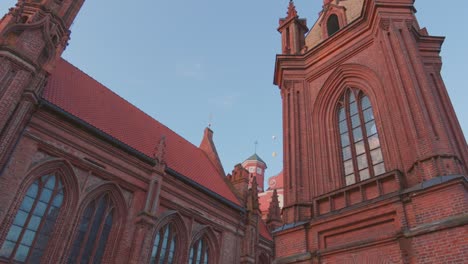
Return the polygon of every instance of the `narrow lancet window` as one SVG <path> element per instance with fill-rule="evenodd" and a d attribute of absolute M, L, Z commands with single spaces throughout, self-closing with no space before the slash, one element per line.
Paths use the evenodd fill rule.
<path fill-rule="evenodd" d="M 68 263 L 100 263 L 104 254 L 108 238 L 110 234 L 113 222 L 114 214 L 114 204 L 108 194 L 104 194 L 97 199 L 91 202 L 84 211 L 72 246 L 71 253 L 68 260 Z"/>
<path fill-rule="evenodd" d="M 193 244 L 190 250 L 189 257 L 189 264 L 209 264 L 210 249 L 206 239 L 202 238 L 193 243 Z"/>
<path fill-rule="evenodd" d="M 338 114 L 338 123 L 340 138 L 342 159 L 346 185 L 350 185 L 367 179 L 385 173 L 385 169 L 378 133 L 372 107 L 368 96 L 356 89 L 349 89 L 344 95 L 339 103 Z"/>
<path fill-rule="evenodd" d="M 174 224 L 170 223 L 162 227 L 158 232 L 155 239 L 153 246 L 150 263 L 153 264 L 170 264 L 174 263 L 176 248 L 177 237 L 177 233 L 174 227 Z"/>

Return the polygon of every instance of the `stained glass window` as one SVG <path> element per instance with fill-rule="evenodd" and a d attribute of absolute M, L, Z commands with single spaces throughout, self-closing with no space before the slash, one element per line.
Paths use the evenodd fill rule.
<path fill-rule="evenodd" d="M 385 173 L 385 168 L 376 124 L 371 104 L 368 96 L 356 89 L 348 89 L 340 101 L 338 111 L 338 130 L 340 134 L 339 140 L 341 144 L 341 154 L 346 185 L 350 185 L 363 180 Z"/>
<path fill-rule="evenodd" d="M 54 175 L 45 175 L 34 181 L 27 191 L 18 210 L 4 242 L 0 250 L 0 261 L 5 260 L 16 263 L 39 263 L 46 248 L 62 205 L 64 197 L 64 189 L 62 183 L 59 178 Z"/>

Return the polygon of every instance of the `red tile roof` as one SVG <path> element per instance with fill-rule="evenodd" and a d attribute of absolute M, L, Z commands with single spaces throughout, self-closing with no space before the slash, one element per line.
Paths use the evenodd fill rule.
<path fill-rule="evenodd" d="M 166 136 L 166 154 L 165 159 L 168 167 L 185 176 L 215 193 L 240 206 L 239 201 L 224 181 L 223 176 L 216 169 L 203 151 L 180 136 L 110 90 L 62 58 L 58 63 L 48 82 L 42 97 L 47 101 L 134 149 L 150 157 L 162 136 Z"/>
<path fill-rule="evenodd" d="M 259 232 L 261 236 L 268 240 L 273 241 L 273 240 L 272 236 L 267 227 L 265 222 L 261 219 L 259 221 Z"/>

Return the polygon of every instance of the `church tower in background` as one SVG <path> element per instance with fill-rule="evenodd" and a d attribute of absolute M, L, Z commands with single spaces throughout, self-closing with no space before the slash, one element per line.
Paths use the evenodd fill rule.
<path fill-rule="evenodd" d="M 280 19 L 278 30 L 282 37 L 282 53 L 276 56 L 274 83 L 280 87 L 283 111 L 284 170 L 284 191 L 283 226 L 275 230 L 276 263 L 446 263 L 449 258 L 460 264 L 466 259 L 468 211 L 467 173 L 468 155 L 467 145 L 440 74 L 442 64 L 440 53 L 444 38 L 430 35 L 427 30 L 418 24 L 414 0 L 325 0 L 317 22 L 308 30 L 305 20 L 299 17 L 291 0 L 286 18 Z"/>
<path fill-rule="evenodd" d="M 256 178 L 258 191 L 263 193 L 264 189 L 264 179 L 265 171 L 267 167 L 266 163 L 255 153 L 244 161 L 241 166 L 246 169 L 249 173 L 250 175 L 249 186 L 254 176 Z"/>

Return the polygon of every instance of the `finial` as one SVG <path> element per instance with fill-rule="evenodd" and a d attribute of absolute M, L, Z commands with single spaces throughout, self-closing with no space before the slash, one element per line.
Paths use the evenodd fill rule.
<path fill-rule="evenodd" d="M 255 147 L 254 148 L 254 153 L 256 154 L 258 142 L 257 139 L 254 143 Z"/>
<path fill-rule="evenodd" d="M 160 139 L 157 146 L 156 146 L 153 154 L 153 158 L 160 164 L 164 163 L 164 159 L 166 152 L 166 137 L 164 134 Z"/>
<path fill-rule="evenodd" d="M 214 114 L 210 113 L 208 119 L 208 128 L 212 129 L 211 128 L 212 122 L 213 116 L 213 115 Z"/>
<path fill-rule="evenodd" d="M 289 3 L 287 15 L 287 18 L 297 17 L 298 16 L 293 0 L 290 0 Z"/>

